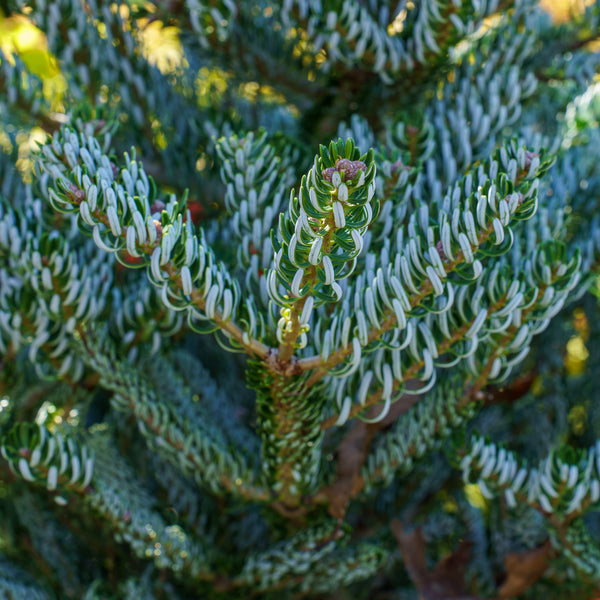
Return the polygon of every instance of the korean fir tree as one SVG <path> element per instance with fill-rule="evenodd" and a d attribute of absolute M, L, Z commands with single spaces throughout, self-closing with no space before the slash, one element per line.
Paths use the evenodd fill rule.
<path fill-rule="evenodd" d="M 600 248 L 600 87 L 594 83 L 600 63 L 593 43 L 600 34 L 600 1 L 560 26 L 529 0 L 346 0 L 107 2 L 100 0 L 4 0 L 0 25 L 0 464 L 0 597 L 14 599 L 85 599 L 296 598 L 466 600 L 505 598 L 591 599 L 600 591 L 600 388 L 595 380 L 600 350 L 598 263 Z M 24 51 L 27 34 L 36 38 L 36 48 Z"/>

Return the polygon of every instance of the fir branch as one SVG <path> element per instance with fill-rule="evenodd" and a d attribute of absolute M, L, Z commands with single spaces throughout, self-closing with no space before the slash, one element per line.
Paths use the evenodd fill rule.
<path fill-rule="evenodd" d="M 187 575 L 194 579 L 213 581 L 218 576 L 209 569 L 207 558 L 207 548 L 188 534 L 178 525 L 168 525 L 158 513 L 150 508 L 151 498 L 137 480 L 131 468 L 107 445 L 107 440 L 96 440 L 103 450 L 97 453 L 96 471 L 93 482 L 94 488 L 85 498 L 86 502 L 112 529 L 117 540 L 126 541 L 137 556 L 146 560 L 151 558 L 159 568 L 167 568 L 177 573 Z"/>
<path fill-rule="evenodd" d="M 450 380 L 446 385 L 436 387 L 434 392 L 403 414 L 393 429 L 383 436 L 379 445 L 368 455 L 360 476 L 356 477 L 351 496 L 346 502 L 356 497 L 364 490 L 376 485 L 389 483 L 399 473 L 407 473 L 412 470 L 414 461 L 423 456 L 436 446 L 441 438 L 447 436 L 452 430 L 461 426 L 475 415 L 477 405 L 483 398 L 481 391 L 467 385 L 457 390 L 455 381 Z M 436 419 L 427 418 L 431 411 L 435 411 Z"/>
<path fill-rule="evenodd" d="M 401 380 L 395 380 L 392 386 L 391 394 L 396 397 L 399 392 L 412 384 L 414 389 L 416 382 L 415 377 L 425 365 L 425 360 L 414 361 L 410 367 L 404 371 Z M 466 333 L 473 327 L 477 314 L 472 320 L 467 322 L 454 330 L 450 338 L 444 339 L 437 347 L 440 356 L 451 350 L 456 343 L 464 340 Z M 379 388 L 378 390 L 368 395 L 364 401 L 358 404 L 354 404 L 347 415 L 347 419 L 353 419 L 368 409 L 380 403 L 384 393 L 383 388 Z M 321 422 L 321 429 L 327 429 L 339 424 L 339 417 L 332 416 Z M 368 418 L 376 420 L 383 418 L 385 419 L 390 408 L 385 406 L 380 412 L 379 417 L 370 410 Z M 502 300 L 488 310 L 490 313 L 501 308 Z M 418 388 L 411 391 L 415 395 L 419 395 Z M 395 403 L 399 400 L 390 400 L 390 403 Z"/>
<path fill-rule="evenodd" d="M 287 540 L 279 543 L 260 554 L 249 557 L 235 583 L 240 583 L 251 586 L 259 592 L 291 590 L 303 596 L 309 594 L 330 592 L 370 577 L 386 561 L 386 551 L 374 540 L 362 540 L 355 545 L 345 547 L 347 532 L 342 529 L 337 521 L 326 521 L 321 526 L 308 528 Z"/>
<path fill-rule="evenodd" d="M 3 557 L 0 557 L 0 593 L 8 598 L 13 598 L 16 600 L 50 600 L 52 595 L 35 582 L 32 576 L 15 566 Z"/>
<path fill-rule="evenodd" d="M 280 218 L 277 238 L 272 239 L 275 253 L 274 268 L 269 271 L 268 278 L 269 293 L 273 301 L 282 308 L 277 334 L 280 344 L 277 361 L 283 365 L 290 362 L 297 347 L 302 348 L 307 340 L 298 339 L 307 325 L 313 309 L 327 302 L 338 302 L 343 294 L 338 281 L 352 274 L 363 245 L 363 237 L 377 212 L 377 204 L 373 202 L 375 169 L 372 151 L 362 156 L 351 140 L 344 142 L 331 143 L 328 149 L 323 146 L 310 171 L 302 180 L 298 197 L 291 195 L 288 213 Z"/>
<path fill-rule="evenodd" d="M 52 434 L 44 427 L 20 422 L 2 437 L 0 451 L 13 473 L 28 481 L 45 484 L 48 490 L 57 489 L 85 494 L 93 476 L 94 458 L 85 445 L 79 448 L 73 439 L 57 434 Z"/>
<path fill-rule="evenodd" d="M 389 479 L 396 467 L 408 470 L 412 467 L 412 457 L 421 455 L 435 444 L 437 436 L 446 432 L 449 423 L 456 427 L 471 413 L 473 403 L 485 400 L 485 395 L 482 391 L 491 379 L 498 378 L 502 370 L 501 364 L 507 354 L 517 352 L 517 357 L 507 362 L 520 361 L 529 348 L 520 345 L 514 346 L 514 342 L 519 331 L 539 331 L 540 327 L 535 323 L 544 323 L 545 313 L 539 311 L 544 305 L 545 290 L 552 286 L 552 290 L 559 289 L 559 281 L 564 282 L 564 298 L 577 282 L 577 258 L 563 271 L 564 264 L 555 262 L 553 282 L 551 277 L 541 283 L 534 296 L 539 302 L 527 302 L 526 306 L 519 310 L 521 321 L 519 327 L 512 325 L 500 334 L 483 340 L 482 360 L 471 371 L 471 375 L 465 378 L 462 388 L 462 394 L 455 391 L 447 392 L 452 401 L 446 401 L 441 411 L 435 411 L 432 407 L 439 403 L 442 396 L 437 396 L 437 390 L 432 399 L 422 401 L 433 404 L 429 407 L 419 404 L 406 415 L 406 424 L 401 418 L 395 431 L 388 434 L 382 445 L 388 447 L 383 461 L 383 455 L 375 459 L 369 459 L 369 464 L 363 472 L 364 478 L 375 482 L 379 478 Z M 537 253 L 537 259 L 542 263 L 548 258 L 552 259 L 554 251 L 548 248 Z M 354 486 L 353 495 L 357 494 L 362 488 L 360 479 Z M 431 410 L 438 415 L 436 419 L 427 419 L 424 415 L 431 414 Z M 380 463 L 383 468 L 375 467 L 374 463 Z M 424 418 L 427 425 L 419 423 Z M 400 448 L 400 452 L 394 451 L 396 447 Z M 377 456 L 377 450 L 373 456 Z"/>
<path fill-rule="evenodd" d="M 577 519 L 571 524 L 562 535 L 554 533 L 551 537 L 551 541 L 556 548 L 579 573 L 597 589 L 600 584 L 598 566 L 600 563 L 600 551 L 596 539 L 589 534 L 582 519 Z"/>
<path fill-rule="evenodd" d="M 472 438 L 471 443 L 471 450 L 466 452 L 460 463 L 464 480 L 477 477 L 477 482 L 485 497 L 492 498 L 494 494 L 503 493 L 509 507 L 514 508 L 518 502 L 526 503 L 549 519 L 559 532 L 567 531 L 569 524 L 589 510 L 594 510 L 600 500 L 600 487 L 599 474 L 595 464 L 598 451 L 597 445 L 589 449 L 587 453 L 573 453 L 564 448 L 550 453 L 545 459 L 541 460 L 537 468 L 531 468 L 514 453 L 487 442 L 482 438 Z M 476 456 L 478 463 L 474 462 Z"/>
<path fill-rule="evenodd" d="M 200 313 L 196 318 L 208 318 L 217 325 L 235 345 L 252 355 L 266 358 L 270 352 L 268 347 L 252 337 L 257 322 L 248 304 L 250 314 L 247 321 L 251 328 L 250 335 L 232 320 L 240 301 L 240 294 L 236 282 L 232 281 L 225 266 L 217 262 L 211 250 L 193 233 L 190 219 L 183 225 L 181 212 L 185 204 L 172 199 L 160 216 L 160 221 L 151 214 L 150 189 L 147 177 L 135 163 L 126 164 L 122 171 L 124 184 L 115 181 L 110 161 L 101 152 L 97 141 L 92 138 L 82 138 L 81 147 L 75 134 L 66 132 L 62 143 L 66 146 L 63 151 L 57 139 L 53 147 L 58 152 L 60 159 L 48 145 L 43 155 L 48 164 L 40 156 L 40 166 L 54 177 L 54 187 L 46 192 L 58 211 L 83 210 L 82 219 L 99 247 L 108 252 L 117 252 L 124 248 L 134 257 L 143 256 L 153 285 L 162 286 L 162 298 L 168 308 L 179 310 L 192 306 Z M 57 167 L 58 163 L 72 169 L 77 162 L 79 177 L 67 178 Z M 102 180 L 113 190 L 111 203 L 106 192 L 98 193 Z M 134 191 L 134 179 L 138 182 L 137 191 L 143 195 L 136 200 L 131 195 Z M 81 170 L 82 166 L 96 178 L 96 185 Z M 107 244 L 101 238 L 108 233 L 114 238 Z M 193 282 L 199 278 L 204 282 L 203 290 Z M 217 282 L 211 285 L 213 270 Z M 194 329 L 193 320 L 194 316 L 190 315 L 190 324 Z M 77 147 L 79 156 L 72 154 Z M 220 300 L 224 308 L 217 307 Z M 105 169 L 108 161 L 110 172 Z M 117 198 L 123 203 L 118 207 Z M 123 213 L 119 219 L 117 210 Z"/>
<path fill-rule="evenodd" d="M 599 32 L 600 3 L 566 26 L 554 26 L 532 0 L 386 2 L 375 0 L 287 0 L 283 4 L 188 0 L 114 5 L 104 0 L 6 0 L 17 38 L 37 25 L 67 84 L 59 97 L 49 98 L 35 53 L 16 43 L 28 68 L 3 58 L 0 68 L 0 145 L 13 151 L 0 157 L 0 432 L 0 541 L 18 564 L 32 556 L 54 597 L 129 598 L 331 596 L 346 588 L 353 598 L 416 595 L 432 599 L 487 595 L 587 599 L 597 595 L 600 482 L 595 376 L 597 312 L 594 277 L 600 248 L 597 86 L 591 86 L 598 58 L 580 46 Z M 14 166 L 24 155 L 30 115 L 53 132 L 36 155 L 32 186 L 23 185 Z M 175 69 L 161 74 L 143 53 L 152 34 L 183 49 Z M 41 588 L 1 562 L 0 591 L 30 599 Z M 340 139 L 323 148 L 299 183 L 295 166 L 309 166 L 313 148 L 337 131 Z M 162 196 L 146 172 L 150 165 L 168 192 L 190 187 L 193 195 Z M 463 432 L 469 422 L 510 447 Z M 395 515 L 407 523 L 395 543 L 387 525 Z M 54 132 L 55 105 L 73 127 Z M 196 201 L 206 208 L 200 230 L 191 219 Z M 467 505 L 477 484 L 487 507 Z M 412 577 L 394 565 L 399 546 Z M 117 160 L 110 153 L 111 144 L 134 151 Z M 243 356 L 210 351 L 215 342 Z M 471 561 L 464 540 L 473 538 L 476 550 Z M 405 533 L 423 523 L 423 538 Z M 124 273 L 116 261 L 141 271 Z M 70 382 L 40 387 L 41 380 Z M 333 428 L 357 416 L 346 430 Z M 546 75 L 553 85 L 535 86 Z"/>
<path fill-rule="evenodd" d="M 254 362 L 250 364 L 249 383 L 257 392 L 257 407 L 259 434 L 262 440 L 262 448 L 263 468 L 268 478 L 271 489 L 275 492 L 277 501 L 273 507 L 286 517 L 296 521 L 304 519 L 307 511 L 301 504 L 302 496 L 313 488 L 318 476 L 321 452 L 322 430 L 318 427 L 325 396 L 318 385 L 306 390 L 304 376 L 290 378 L 266 369 L 264 364 Z"/>
<path fill-rule="evenodd" d="M 442 280 L 466 264 L 472 264 L 477 277 L 482 270 L 480 259 L 484 259 L 489 252 L 481 246 L 501 246 L 495 253 L 505 252 L 509 246 L 501 243 L 510 237 L 504 235 L 504 226 L 510 231 L 509 223 L 531 217 L 536 209 L 535 193 L 537 188 L 536 175 L 542 173 L 548 165 L 540 167 L 539 160 L 530 158 L 526 167 L 526 157 L 524 151 L 520 151 L 521 172 L 517 175 L 517 160 L 508 155 L 505 148 L 501 161 L 506 172 L 498 172 L 498 162 L 492 161 L 481 173 L 490 170 L 490 177 L 484 175 L 477 192 L 471 192 L 471 183 L 467 184 L 464 191 L 465 181 L 454 189 L 467 196 L 461 204 L 465 213 L 470 213 L 469 219 L 464 215 L 465 223 L 470 220 L 473 225 L 473 230 L 469 237 L 459 230 L 458 221 L 461 209 L 457 207 L 452 215 L 442 216 L 437 235 L 441 238 L 437 243 L 432 239 L 433 231 L 423 232 L 418 240 L 419 247 L 427 240 L 427 250 L 422 248 L 418 268 L 408 266 L 417 259 L 408 242 L 402 250 L 407 268 L 401 271 L 399 267 L 395 269 L 398 273 L 392 276 L 386 275 L 384 286 L 391 291 L 379 301 L 380 309 L 371 329 L 364 332 L 349 345 L 347 337 L 343 340 L 343 347 L 336 349 L 327 348 L 326 356 L 318 355 L 299 359 L 298 365 L 301 370 L 315 370 L 308 382 L 312 385 L 328 374 L 335 367 L 353 355 L 353 364 L 358 364 L 361 348 L 369 346 L 386 332 L 395 328 L 406 320 L 401 318 L 406 312 L 413 311 L 426 301 L 433 293 L 437 296 L 444 292 Z M 511 190 L 504 198 L 496 198 L 497 191 L 507 187 Z M 371 285 L 371 294 L 375 297 L 382 295 L 378 287 Z M 399 296 L 399 292 L 405 285 L 412 291 L 409 298 L 405 292 Z M 498 216 L 488 215 L 488 211 L 498 214 L 501 209 L 503 213 L 502 226 Z M 489 198 L 482 191 L 483 184 L 488 190 Z M 445 261 L 439 261 L 434 258 L 440 258 L 440 251 Z M 397 303 L 390 301 L 389 294 Z"/>
<path fill-rule="evenodd" d="M 246 290 L 259 298 L 263 306 L 268 305 L 266 272 L 273 260 L 273 248 L 269 236 L 289 187 L 295 179 L 295 175 L 290 165 L 292 158 L 286 155 L 278 156 L 274 147 L 267 139 L 267 133 L 263 132 L 257 136 L 250 132 L 242 138 L 234 137 L 220 139 L 215 148 L 221 162 L 220 177 L 226 186 L 225 203 L 226 209 L 231 219 L 231 227 L 240 244 L 237 251 L 238 267 L 243 277 L 242 281 Z"/>
<path fill-rule="evenodd" d="M 165 410 L 156 391 L 148 386 L 144 374 L 113 359 L 106 345 L 97 346 L 85 330 L 79 329 L 84 350 L 83 359 L 99 376 L 99 385 L 115 393 L 112 404 L 117 411 L 133 415 L 137 420 L 140 431 L 158 451 L 185 473 L 196 477 L 201 484 L 208 487 L 213 493 L 231 495 L 260 502 L 270 501 L 272 497 L 268 490 L 261 488 L 247 458 L 226 447 L 214 426 L 210 428 L 205 424 L 196 423 L 195 427 L 178 415 L 175 408 Z M 217 472 L 213 465 L 221 465 L 223 471 Z"/>

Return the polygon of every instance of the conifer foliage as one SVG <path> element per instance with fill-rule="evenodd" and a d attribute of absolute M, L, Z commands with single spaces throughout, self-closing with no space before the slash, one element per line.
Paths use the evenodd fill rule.
<path fill-rule="evenodd" d="M 0 3 L 0 513 L 0 598 L 41 599 L 341 598 L 452 600 L 499 598 L 592 599 L 600 591 L 600 397 L 594 371 L 600 352 L 598 261 L 600 254 L 600 92 L 599 83 L 600 1 L 559 26 L 532 0 L 364 0 L 206 1 L 8 0 Z M 11 42 L 20 26 L 39 39 L 37 54 Z"/>

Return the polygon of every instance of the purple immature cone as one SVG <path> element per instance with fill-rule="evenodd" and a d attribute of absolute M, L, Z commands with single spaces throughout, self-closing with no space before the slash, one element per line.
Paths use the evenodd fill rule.
<path fill-rule="evenodd" d="M 348 159 L 338 159 L 336 162 L 335 167 L 331 167 L 327 168 L 322 171 L 322 178 L 331 183 L 333 174 L 336 171 L 340 173 L 342 177 L 342 181 L 349 181 L 355 178 L 358 172 L 366 169 L 366 164 L 362 161 L 359 160 L 355 161 L 351 161 Z"/>

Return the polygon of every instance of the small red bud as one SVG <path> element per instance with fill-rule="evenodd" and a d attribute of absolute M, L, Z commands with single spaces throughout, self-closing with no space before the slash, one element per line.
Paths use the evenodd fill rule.
<path fill-rule="evenodd" d="M 130 253 L 125 250 L 122 256 L 125 263 L 130 265 L 134 265 L 139 264 L 141 263 L 143 259 L 141 256 L 139 257 L 132 256 Z M 117 268 L 120 266 L 117 262 Z"/>
<path fill-rule="evenodd" d="M 20 448 L 18 452 L 19 456 L 28 460 L 29 459 L 31 458 L 31 451 L 27 448 Z"/>
<path fill-rule="evenodd" d="M 323 179 L 331 183 L 333 174 L 336 170 L 335 168 L 331 167 L 329 167 L 322 171 L 322 175 Z"/>
<path fill-rule="evenodd" d="M 342 182 L 353 180 L 357 176 L 358 172 L 366 170 L 366 164 L 362 161 L 351 161 L 348 159 L 338 159 L 336 162 L 335 167 L 331 167 L 327 168 L 322 171 L 322 176 L 324 180 L 331 182 L 334 172 L 343 173 Z"/>
<path fill-rule="evenodd" d="M 341 172 L 343 169 L 346 173 L 347 172 L 352 169 L 353 165 L 352 161 L 348 159 L 338 159 L 336 162 L 335 167 L 338 172 Z"/>
<path fill-rule="evenodd" d="M 102 128 L 106 125 L 106 121 L 102 119 L 98 119 L 100 120 L 92 120 L 90 123 L 94 129 L 94 133 L 97 134 L 101 132 Z"/>
<path fill-rule="evenodd" d="M 398 160 L 391 164 L 391 172 L 392 174 L 396 174 L 400 169 L 405 168 L 403 164 L 401 159 L 398 159 Z"/>
<path fill-rule="evenodd" d="M 347 181 L 351 180 L 355 178 L 359 171 L 363 171 L 366 170 L 366 164 L 362 161 L 351 161 L 347 159 L 339 159 L 336 163 L 336 170 L 344 172 L 343 181 Z"/>
<path fill-rule="evenodd" d="M 437 250 L 440 257 L 443 262 L 447 262 L 448 258 L 444 251 L 442 242 L 441 240 L 436 243 L 436 250 Z"/>
<path fill-rule="evenodd" d="M 206 212 L 204 207 L 199 201 L 195 200 L 189 200 L 187 204 L 187 208 L 189 209 L 191 217 L 192 223 L 195 225 L 205 217 Z"/>
<path fill-rule="evenodd" d="M 69 183 L 69 187 L 71 194 L 71 198 L 78 204 L 79 204 L 85 200 L 85 192 L 77 187 L 76 185 L 70 182 Z"/>
<path fill-rule="evenodd" d="M 165 208 L 165 204 L 162 200 L 158 199 L 156 199 L 150 208 L 151 214 L 160 213 Z"/>
<path fill-rule="evenodd" d="M 525 160 L 524 169 L 527 170 L 530 168 L 532 162 L 535 157 L 539 157 L 539 153 L 534 152 L 527 150 L 525 153 Z"/>

